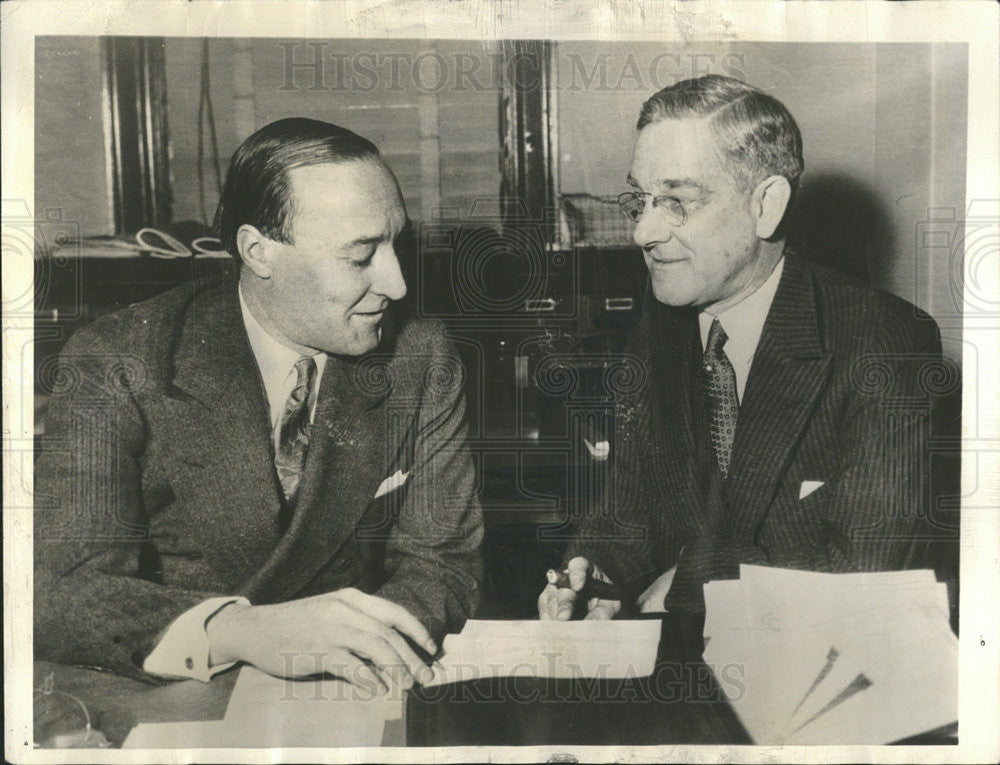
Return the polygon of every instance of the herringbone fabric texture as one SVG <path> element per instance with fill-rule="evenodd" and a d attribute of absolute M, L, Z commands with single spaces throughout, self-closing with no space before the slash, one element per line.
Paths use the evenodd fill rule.
<path fill-rule="evenodd" d="M 99 666 L 152 683 L 167 682 L 142 671 L 143 662 L 167 628 L 181 613 L 212 597 L 243 595 L 255 604 L 276 603 L 352 587 L 402 605 L 427 627 L 436 640 L 459 630 L 480 599 L 482 518 L 475 492 L 475 470 L 467 448 L 462 372 L 458 371 L 442 383 L 432 371 L 462 369 L 440 323 L 417 320 L 403 304 L 386 313 L 387 337 L 379 351 L 363 358 L 329 356 L 321 376 L 315 378 L 308 448 L 289 527 L 280 529 L 284 493 L 274 465 L 276 445 L 263 382 L 246 334 L 235 278 L 224 277 L 194 282 L 100 319 L 73 334 L 59 361 L 70 383 L 50 397 L 45 432 L 59 449 L 44 448 L 35 465 L 36 496 L 46 496 L 35 517 L 35 657 L 64 664 Z M 376 498 L 381 483 L 398 472 L 410 477 L 390 494 Z"/>

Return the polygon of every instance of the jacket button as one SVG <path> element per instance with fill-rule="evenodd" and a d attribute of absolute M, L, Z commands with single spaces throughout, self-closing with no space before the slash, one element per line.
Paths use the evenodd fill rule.
<path fill-rule="evenodd" d="M 194 665 L 193 658 L 188 656 L 185 660 L 185 667 L 189 670 L 193 670 Z"/>

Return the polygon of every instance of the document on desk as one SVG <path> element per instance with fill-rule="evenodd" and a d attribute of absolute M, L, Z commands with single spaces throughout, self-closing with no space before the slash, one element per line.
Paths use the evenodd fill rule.
<path fill-rule="evenodd" d="M 262 741 L 251 746 L 311 746 L 332 747 L 355 746 L 379 746 L 382 740 L 385 722 L 402 717 L 406 693 L 398 689 L 388 694 L 376 694 L 372 690 L 350 684 L 340 679 L 325 679 L 289 680 L 274 677 L 252 667 L 242 668 L 224 717 L 225 724 L 247 738 Z"/>
<path fill-rule="evenodd" d="M 435 678 L 432 685 L 495 677 L 609 678 L 644 677 L 651 674 L 655 663 L 661 628 L 660 620 L 522 621 L 499 621 L 469 620 L 460 634 L 447 636 L 443 643 L 441 656 L 434 666 Z"/>
<path fill-rule="evenodd" d="M 740 579 L 706 584 L 705 661 L 728 681 L 719 683 L 750 735 L 760 744 L 885 744 L 957 721 L 957 640 L 949 628 L 947 592 L 930 571 L 827 574 L 742 565 Z"/>
<path fill-rule="evenodd" d="M 402 691 L 379 695 L 337 679 L 288 680 L 274 677 L 247 665 L 241 670 L 222 721 L 141 724 L 132 729 L 122 748 L 193 748 L 368 747 L 381 745 L 386 722 L 402 718 L 405 695 Z"/>
<path fill-rule="evenodd" d="M 174 749 L 180 747 L 187 749 L 196 749 L 246 746 L 234 742 L 227 734 L 223 721 L 209 721 L 148 723 L 140 723 L 131 730 L 122 744 L 122 749 Z"/>

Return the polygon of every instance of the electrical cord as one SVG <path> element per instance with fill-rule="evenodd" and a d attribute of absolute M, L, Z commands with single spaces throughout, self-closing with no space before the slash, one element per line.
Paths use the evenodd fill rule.
<path fill-rule="evenodd" d="M 139 230 L 135 236 L 139 251 L 148 253 L 154 257 L 166 258 L 189 257 L 194 257 L 199 254 L 211 255 L 224 254 L 224 250 L 221 249 L 221 240 L 215 237 L 199 237 L 192 240 L 190 248 L 171 235 L 157 229 L 146 227 Z M 147 237 L 158 237 L 165 246 L 158 246 L 147 241 Z M 205 247 L 211 242 L 220 245 L 217 247 Z"/>
<path fill-rule="evenodd" d="M 108 250 L 121 250 L 123 256 L 147 254 L 152 257 L 164 259 L 179 258 L 191 258 L 199 256 L 213 257 L 228 256 L 227 252 L 221 247 L 221 242 L 217 237 L 203 236 L 192 239 L 190 247 L 171 235 L 154 228 L 146 227 L 136 233 L 134 240 L 126 240 L 108 237 L 92 237 L 66 240 L 60 243 L 59 248 L 45 253 L 48 256 L 60 256 L 59 251 L 74 245 L 82 247 L 81 254 L 87 254 L 87 248 L 94 247 L 106 252 Z"/>

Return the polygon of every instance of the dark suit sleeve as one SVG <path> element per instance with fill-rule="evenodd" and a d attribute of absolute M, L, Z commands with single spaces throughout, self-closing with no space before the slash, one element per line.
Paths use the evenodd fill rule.
<path fill-rule="evenodd" d="M 99 331 L 89 328 L 80 331 L 65 347 L 51 381 L 54 390 L 49 402 L 43 449 L 35 467 L 34 583 L 34 641 L 36 657 L 64 663 L 105 667 L 125 675 L 156 682 L 140 668 L 162 632 L 174 618 L 203 600 L 223 593 L 193 591 L 156 584 L 155 566 L 146 565 L 143 542 L 148 538 L 148 521 L 143 505 L 141 464 L 144 457 L 145 435 L 143 415 L 132 394 L 130 376 L 146 374 L 138 358 L 109 348 Z"/>
<path fill-rule="evenodd" d="M 435 343 L 425 370 L 422 397 L 416 415 L 416 432 L 407 491 L 387 541 L 385 571 L 388 579 L 374 594 L 402 605 L 421 620 L 439 642 L 446 632 L 457 632 L 474 611 L 480 600 L 483 569 L 480 547 L 483 535 L 482 514 L 476 493 L 474 468 L 467 445 L 462 365 L 441 334 L 436 332 Z"/>
<path fill-rule="evenodd" d="M 663 517 L 656 512 L 655 477 L 649 475 L 649 456 L 653 441 L 649 394 L 652 375 L 645 374 L 646 383 L 640 390 L 616 395 L 609 471 L 605 489 L 599 496 L 592 497 L 568 547 L 565 562 L 576 556 L 584 557 L 603 571 L 622 591 L 624 604 L 633 603 L 640 593 L 665 570 L 664 547 L 672 544 L 663 527 Z M 630 343 L 627 356 L 635 363 L 642 363 L 638 344 Z"/>

